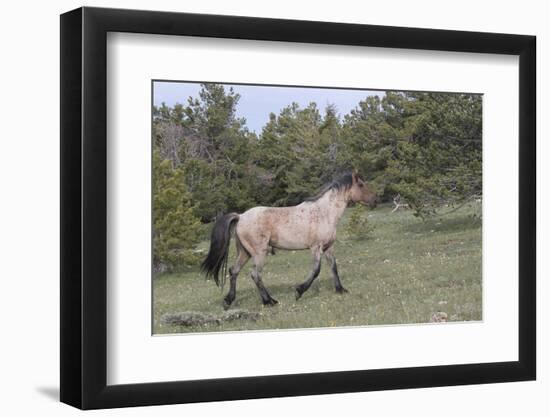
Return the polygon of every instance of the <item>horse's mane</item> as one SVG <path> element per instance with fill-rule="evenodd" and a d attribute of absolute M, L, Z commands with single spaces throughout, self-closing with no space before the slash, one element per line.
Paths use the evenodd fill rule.
<path fill-rule="evenodd" d="M 306 202 L 313 202 L 318 200 L 325 194 L 329 191 L 337 191 L 346 190 L 350 188 L 353 183 L 352 173 L 349 172 L 342 175 L 336 179 L 329 183 L 325 184 L 317 194 L 311 197 L 305 199 Z"/>

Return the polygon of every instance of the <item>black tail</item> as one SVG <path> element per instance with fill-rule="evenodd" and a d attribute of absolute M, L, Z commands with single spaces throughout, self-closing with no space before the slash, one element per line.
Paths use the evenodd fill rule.
<path fill-rule="evenodd" d="M 212 231 L 209 251 L 207 256 L 201 265 L 201 271 L 206 273 L 207 277 L 212 276 L 217 286 L 224 286 L 226 275 L 229 247 L 231 236 L 231 229 L 238 220 L 240 216 L 236 213 L 230 213 L 222 216 L 216 221 Z M 220 277 L 220 270 L 221 272 L 221 280 Z"/>

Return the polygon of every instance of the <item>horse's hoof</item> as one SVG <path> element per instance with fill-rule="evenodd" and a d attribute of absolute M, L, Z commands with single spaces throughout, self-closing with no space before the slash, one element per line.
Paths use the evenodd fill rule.
<path fill-rule="evenodd" d="M 300 287 L 296 287 L 295 290 L 295 296 L 296 300 L 299 300 L 301 297 L 303 293 L 299 288 Z"/>
<path fill-rule="evenodd" d="M 274 306 L 278 304 L 278 301 L 276 299 L 270 298 L 269 300 L 265 301 L 264 302 L 264 306 L 270 307 Z"/>
<path fill-rule="evenodd" d="M 223 301 L 223 306 L 224 310 L 228 310 L 230 307 L 232 303 L 232 301 L 229 301 L 225 299 Z"/>
<path fill-rule="evenodd" d="M 336 293 L 340 294 L 344 294 L 349 292 L 348 290 L 343 287 L 336 288 Z"/>

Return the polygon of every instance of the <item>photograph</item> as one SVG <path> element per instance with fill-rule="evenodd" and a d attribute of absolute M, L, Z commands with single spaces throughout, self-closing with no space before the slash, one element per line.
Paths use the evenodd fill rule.
<path fill-rule="evenodd" d="M 334 328 L 354 326 L 445 324 L 483 321 L 482 227 L 483 175 L 483 93 L 467 92 L 409 91 L 331 87 L 248 84 L 155 79 L 151 81 L 152 213 L 152 335 L 218 332 Z"/>
<path fill-rule="evenodd" d="M 3 95 L 1 239 L 3 264 L 1 416 L 86 417 L 371 417 L 536 417 L 549 415 L 550 360 L 544 358 L 550 346 L 550 255 L 550 169 L 550 119 L 540 109 L 550 110 L 550 46 L 550 25 L 544 1 L 498 2 L 467 0 L 447 5 L 435 0 L 377 2 L 206 0 L 196 2 L 131 0 L 47 1 L 5 2 L 1 30 Z"/>

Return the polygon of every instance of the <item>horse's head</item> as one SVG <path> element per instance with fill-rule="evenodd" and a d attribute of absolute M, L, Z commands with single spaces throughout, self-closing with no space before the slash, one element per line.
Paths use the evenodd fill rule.
<path fill-rule="evenodd" d="M 352 175 L 352 184 L 350 188 L 350 197 L 351 201 L 365 205 L 375 208 L 377 204 L 377 195 L 371 190 L 367 184 L 355 171 Z"/>

